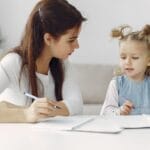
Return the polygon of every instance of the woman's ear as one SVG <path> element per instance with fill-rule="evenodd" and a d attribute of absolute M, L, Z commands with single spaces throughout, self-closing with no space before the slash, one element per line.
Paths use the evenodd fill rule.
<path fill-rule="evenodd" d="M 52 36 L 48 33 L 45 33 L 44 36 L 44 41 L 47 46 L 51 46 L 50 45 L 52 39 Z"/>

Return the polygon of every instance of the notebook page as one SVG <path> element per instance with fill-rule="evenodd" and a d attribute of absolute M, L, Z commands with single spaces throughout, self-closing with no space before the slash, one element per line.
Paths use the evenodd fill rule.
<path fill-rule="evenodd" d="M 114 120 L 120 127 L 128 129 L 126 128 L 146 128 L 150 127 L 150 117 L 147 115 L 130 115 L 126 116 L 117 116 L 113 118 Z"/>
<path fill-rule="evenodd" d="M 55 130 L 72 130 L 73 127 L 80 126 L 80 125 L 85 123 L 86 122 L 87 122 L 93 118 L 92 116 L 68 116 L 66 117 L 62 116 L 58 116 L 56 117 L 52 117 L 40 120 L 41 122 L 38 123 L 33 126 L 35 127 L 52 130 L 54 131 Z"/>
<path fill-rule="evenodd" d="M 72 130 L 76 131 L 85 132 L 101 133 L 118 133 L 122 131 L 123 130 L 119 125 L 115 123 L 113 119 L 108 119 L 104 117 L 98 117 L 93 120 L 84 124 L 81 126 Z"/>

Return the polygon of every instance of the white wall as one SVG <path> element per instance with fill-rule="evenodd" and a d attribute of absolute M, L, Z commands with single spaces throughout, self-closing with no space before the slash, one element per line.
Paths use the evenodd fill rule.
<path fill-rule="evenodd" d="M 79 9 L 88 20 L 83 26 L 79 39 L 80 47 L 70 58 L 71 61 L 81 63 L 101 63 L 114 64 L 118 63 L 118 43 L 116 40 L 112 40 L 109 36 L 110 30 L 115 27 L 121 24 L 127 24 L 131 25 L 135 29 L 139 29 L 145 24 L 150 23 L 150 16 L 149 18 L 150 10 L 150 0 L 68 0 L 73 4 Z M 6 38 L 2 48 L 9 48 L 15 46 L 19 40 L 26 21 L 28 15 L 33 6 L 38 0 L 0 0 L 0 27 L 2 31 L 3 37 Z"/>

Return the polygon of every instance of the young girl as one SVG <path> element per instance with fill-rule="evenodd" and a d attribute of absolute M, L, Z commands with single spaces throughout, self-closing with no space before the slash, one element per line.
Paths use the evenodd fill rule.
<path fill-rule="evenodd" d="M 1 78 L 0 87 L 0 98 L 2 101 L 0 104 L 0 122 L 35 122 L 42 118 L 53 116 L 62 115 L 72 115 L 76 114 L 81 113 L 82 109 L 82 100 L 80 92 L 75 84 L 71 78 L 70 73 L 70 68 L 68 64 L 65 60 L 73 53 L 75 49 L 79 47 L 78 41 L 77 39 L 79 35 L 81 28 L 81 24 L 85 19 L 77 9 L 65 0 L 40 0 L 36 5 L 32 11 L 26 25 L 25 31 L 22 39 L 19 46 L 15 48 L 8 54 L 4 57 L 0 63 L 0 80 Z M 37 101 L 24 95 L 24 92 L 27 92 L 37 97 Z"/>
<path fill-rule="evenodd" d="M 120 55 L 120 64 L 121 70 L 123 73 L 122 75 L 114 77 L 112 81 L 110 82 L 106 96 L 106 98 L 101 111 L 101 115 L 133 115 L 146 114 L 150 114 L 150 25 L 145 25 L 143 29 L 139 31 L 134 32 L 130 32 L 126 34 L 125 33 L 125 29 L 130 29 L 130 27 L 128 26 L 122 26 L 117 29 L 112 30 L 112 37 L 119 37 Z"/>

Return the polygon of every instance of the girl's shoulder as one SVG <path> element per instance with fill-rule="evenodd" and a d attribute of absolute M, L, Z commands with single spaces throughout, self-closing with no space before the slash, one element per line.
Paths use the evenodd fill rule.
<path fill-rule="evenodd" d="M 117 88 L 118 87 L 122 87 L 123 86 L 126 81 L 127 83 L 127 77 L 124 75 L 118 75 L 120 76 L 116 76 L 112 79 L 115 80 Z"/>
<path fill-rule="evenodd" d="M 150 76 L 146 76 L 145 81 L 146 83 L 147 81 L 150 85 Z"/>
<path fill-rule="evenodd" d="M 122 81 L 126 80 L 126 76 L 124 75 L 121 75 L 113 77 L 113 80 L 116 80 L 118 82 L 124 82 Z"/>

